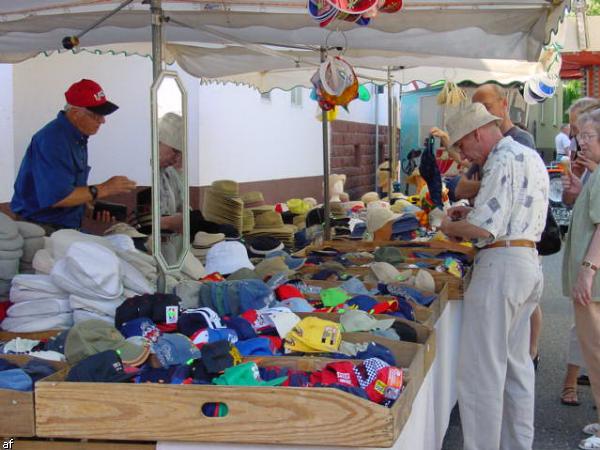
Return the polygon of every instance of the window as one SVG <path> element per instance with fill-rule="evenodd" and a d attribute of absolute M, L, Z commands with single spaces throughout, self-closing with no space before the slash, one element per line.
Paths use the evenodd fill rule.
<path fill-rule="evenodd" d="M 291 97 L 291 102 L 292 106 L 299 107 L 303 106 L 302 105 L 303 99 L 303 91 L 302 87 L 296 87 L 292 89 L 290 93 Z"/>

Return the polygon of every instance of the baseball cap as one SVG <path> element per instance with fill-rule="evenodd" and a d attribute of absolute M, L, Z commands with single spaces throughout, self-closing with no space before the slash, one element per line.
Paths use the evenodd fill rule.
<path fill-rule="evenodd" d="M 339 348 L 341 340 L 341 328 L 340 324 L 315 317 L 306 317 L 299 322 L 287 335 L 285 341 L 286 349 L 293 351 L 310 353 L 319 352 L 336 352 Z"/>
<path fill-rule="evenodd" d="M 320 297 L 322 302 L 324 306 L 330 307 L 337 306 L 344 303 L 345 301 L 350 299 L 351 297 L 347 292 L 339 288 L 329 288 L 323 289 L 320 293 Z"/>
<path fill-rule="evenodd" d="M 276 349 L 272 348 L 271 342 L 268 338 L 264 337 L 257 337 L 252 339 L 237 342 L 235 345 L 238 350 L 243 357 L 252 356 L 272 356 L 276 353 Z"/>
<path fill-rule="evenodd" d="M 200 308 L 194 308 L 185 310 L 179 315 L 178 324 L 177 322 L 178 331 L 187 336 L 191 336 L 199 330 L 209 328 L 213 329 L 220 328 L 224 328 L 219 317 L 215 311 L 207 307 L 202 307 Z"/>
<path fill-rule="evenodd" d="M 349 310 L 340 316 L 340 322 L 345 332 L 365 332 L 375 330 L 382 330 L 389 329 L 395 321 L 395 318 L 380 320 L 374 318 L 366 312 L 361 310 Z"/>
<path fill-rule="evenodd" d="M 206 344 L 211 343 L 217 342 L 223 340 L 227 341 L 231 343 L 235 343 L 238 341 L 238 337 L 237 333 L 233 330 L 228 328 L 219 328 L 215 329 L 209 328 L 204 328 L 206 329 L 201 329 L 195 332 L 190 338 L 196 347 L 201 348 Z"/>
<path fill-rule="evenodd" d="M 141 365 L 147 358 L 150 351 L 149 347 L 139 346 L 127 341 L 119 331 L 108 323 L 102 320 L 87 320 L 76 324 L 71 328 L 65 342 L 65 355 L 67 360 L 70 364 L 74 364 L 92 355 L 108 350 L 114 350 L 118 352 L 122 360 L 126 364 L 136 366 Z"/>
<path fill-rule="evenodd" d="M 123 366 L 122 361 L 116 351 L 112 350 L 107 350 L 83 359 L 71 368 L 66 378 L 66 381 L 77 382 L 121 382 L 131 379 L 135 374 L 135 372 L 126 372 Z"/>
<path fill-rule="evenodd" d="M 92 80 L 87 79 L 83 79 L 71 85 L 65 93 L 65 98 L 68 104 L 79 107 L 85 108 L 97 114 L 103 115 L 108 115 L 116 111 L 119 107 L 107 99 L 103 89 L 99 84 Z"/>
<path fill-rule="evenodd" d="M 177 333 L 171 334 L 164 334 L 152 345 L 152 349 L 162 366 L 165 367 L 187 363 L 191 359 L 197 359 L 201 357 L 201 353 L 187 336 Z"/>
<path fill-rule="evenodd" d="M 260 378 L 260 373 L 257 364 L 254 362 L 248 362 L 225 369 L 224 374 L 213 380 L 213 383 L 218 385 L 235 386 L 276 386 L 280 385 L 287 380 L 287 376 L 275 378 L 269 381 L 265 381 Z"/>
<path fill-rule="evenodd" d="M 119 329 L 122 335 L 127 339 L 133 337 L 143 337 L 148 343 L 155 342 L 160 337 L 161 333 L 152 320 L 145 317 L 140 317 L 127 322 L 123 323 Z"/>
<path fill-rule="evenodd" d="M 33 382 L 31 378 L 23 369 L 19 368 L 5 370 L 0 372 L 0 389 L 7 389 L 21 391 L 33 391 Z"/>

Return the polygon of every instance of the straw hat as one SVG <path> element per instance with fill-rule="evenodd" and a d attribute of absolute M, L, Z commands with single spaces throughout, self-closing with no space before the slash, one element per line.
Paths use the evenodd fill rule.
<path fill-rule="evenodd" d="M 371 234 L 383 227 L 385 224 L 399 216 L 398 214 L 394 214 L 390 209 L 384 208 L 370 208 L 367 213 L 367 229 Z"/>
<path fill-rule="evenodd" d="M 243 200 L 245 208 L 250 208 L 264 205 L 265 201 L 262 192 L 256 191 L 253 191 L 241 194 L 242 202 Z"/>
<path fill-rule="evenodd" d="M 347 210 L 346 210 L 341 202 L 331 202 L 330 205 L 330 212 L 333 217 L 337 219 L 340 218 L 346 218 L 347 216 Z"/>
<path fill-rule="evenodd" d="M 317 206 L 318 203 L 316 199 L 312 197 L 307 197 L 303 199 L 304 202 L 308 204 L 311 209 Z"/>
<path fill-rule="evenodd" d="M 380 198 L 377 192 L 367 192 L 361 197 L 361 201 L 366 205 L 371 202 L 380 200 Z"/>
<path fill-rule="evenodd" d="M 205 191 L 202 212 L 205 219 L 220 224 L 229 224 L 236 228 L 238 232 L 241 232 L 243 219 L 243 204 L 242 200 L 239 196 L 239 186 L 237 182 L 230 180 L 217 180 Z"/>
<path fill-rule="evenodd" d="M 222 233 L 208 233 L 200 231 L 195 234 L 194 239 L 192 246 L 196 248 L 209 248 L 219 242 L 225 240 L 225 235 Z"/>
<path fill-rule="evenodd" d="M 212 190 L 217 193 L 226 196 L 239 197 L 239 187 L 238 183 L 232 180 L 217 180 L 212 183 Z"/>
<path fill-rule="evenodd" d="M 242 233 L 246 233 L 253 230 L 255 225 L 255 221 L 253 212 L 249 209 L 244 209 L 243 211 L 242 224 Z"/>
<path fill-rule="evenodd" d="M 447 128 L 449 136 L 449 145 L 452 146 L 471 132 L 492 122 L 501 120 L 502 119 L 489 113 L 483 104 L 479 103 L 473 103 L 458 111 L 447 120 Z"/>
<path fill-rule="evenodd" d="M 254 230 L 245 234 L 249 236 L 270 236 L 280 240 L 285 246 L 292 247 L 294 244 L 294 235 L 297 229 L 294 225 L 287 225 L 283 223 L 283 220 L 280 214 L 274 211 L 267 211 L 255 216 L 255 223 Z"/>

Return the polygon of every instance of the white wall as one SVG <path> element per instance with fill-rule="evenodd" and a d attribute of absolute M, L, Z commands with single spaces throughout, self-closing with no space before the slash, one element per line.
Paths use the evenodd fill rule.
<path fill-rule="evenodd" d="M 11 65 L 0 64 L 0 163 L 0 202 L 9 202 L 12 196 L 14 180 L 14 163 L 13 140 L 13 95 L 12 84 L 13 70 Z"/>
<path fill-rule="evenodd" d="M 150 184 L 150 108 L 151 62 L 148 58 L 105 55 L 65 53 L 49 57 L 41 56 L 14 66 L 14 75 L 10 76 L 10 65 L 0 72 L 0 130 L 7 139 L 6 149 L 10 149 L 12 140 L 10 135 L 14 125 L 14 148 L 0 162 L 0 192 L 5 202 L 12 194 L 13 179 L 32 135 L 45 124 L 54 118 L 64 104 L 64 92 L 71 83 L 82 78 L 92 78 L 102 85 L 109 99 L 119 105 L 120 109 L 108 118 L 98 134 L 89 140 L 90 183 L 100 182 L 116 174 L 124 174 L 144 185 Z M 190 185 L 206 185 L 217 179 L 229 178 L 242 182 L 322 175 L 322 147 L 321 124 L 317 119 L 317 103 L 309 99 L 309 89 L 303 89 L 302 106 L 292 106 L 290 93 L 279 90 L 271 91 L 271 101 L 264 100 L 256 90 L 244 86 L 226 85 L 202 85 L 200 81 L 179 70 L 188 94 L 189 130 L 188 142 Z M 340 110 L 338 119 L 374 123 L 374 103 L 356 100 L 349 105 L 350 114 Z M 386 95 L 380 95 L 380 123 L 386 123 Z M 13 127 L 8 113 L 13 102 L 14 106 Z"/>

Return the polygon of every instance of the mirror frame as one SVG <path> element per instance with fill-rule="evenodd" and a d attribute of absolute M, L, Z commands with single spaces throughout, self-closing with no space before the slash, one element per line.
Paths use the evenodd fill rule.
<path fill-rule="evenodd" d="M 189 219 L 190 215 L 189 198 L 188 155 L 187 136 L 188 132 L 187 121 L 188 117 L 187 98 L 187 92 L 177 72 L 162 70 L 151 86 L 151 133 L 152 155 L 151 161 L 152 171 L 152 231 L 153 255 L 162 271 L 168 273 L 179 271 L 190 248 L 190 238 Z M 183 209 L 182 213 L 183 221 L 183 246 L 180 256 L 174 265 L 169 266 L 162 254 L 161 245 L 160 220 L 161 216 L 160 207 L 160 178 L 158 120 L 158 91 L 164 79 L 174 79 L 182 95 L 182 115 L 184 123 L 184 139 L 182 152 L 183 166 Z"/>

